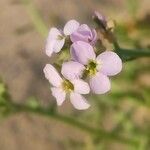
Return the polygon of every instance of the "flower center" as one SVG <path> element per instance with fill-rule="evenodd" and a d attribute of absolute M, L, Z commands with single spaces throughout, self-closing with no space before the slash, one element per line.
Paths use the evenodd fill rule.
<path fill-rule="evenodd" d="M 70 92 L 74 90 L 74 85 L 68 80 L 64 80 L 62 84 L 63 90 L 66 92 Z"/>
<path fill-rule="evenodd" d="M 86 71 L 89 76 L 95 75 L 97 72 L 97 65 L 98 65 L 95 60 L 90 60 L 87 66 L 86 67 Z"/>

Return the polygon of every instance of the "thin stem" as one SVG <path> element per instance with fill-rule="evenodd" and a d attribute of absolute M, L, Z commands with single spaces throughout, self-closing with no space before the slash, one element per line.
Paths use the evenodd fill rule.
<path fill-rule="evenodd" d="M 125 49 L 121 48 L 120 51 L 122 54 L 132 57 L 137 57 L 135 58 L 140 57 L 150 57 L 150 51 L 146 50 L 139 49 L 138 51 L 137 49 L 135 50 Z"/>
<path fill-rule="evenodd" d="M 37 31 L 44 37 L 46 37 L 47 33 L 48 33 L 48 29 L 43 20 L 37 8 L 33 5 L 32 0 L 21 0 L 24 5 L 25 5 L 29 15 Z"/>
<path fill-rule="evenodd" d="M 121 48 L 115 52 L 120 56 L 123 61 L 129 61 L 142 57 L 150 57 L 150 51 L 146 50 L 139 50 L 135 49 L 137 50 L 130 49 L 126 49 Z"/>
<path fill-rule="evenodd" d="M 140 57 L 150 57 L 150 50 L 136 49 L 129 49 L 121 48 L 118 43 L 119 42 L 115 41 L 113 43 L 115 50 L 116 53 L 121 57 L 123 61 L 133 60 Z"/>
<path fill-rule="evenodd" d="M 37 109 L 25 105 L 21 105 L 13 103 L 11 103 L 11 107 L 14 113 L 21 112 L 26 112 L 35 113 L 44 116 L 50 117 L 56 120 L 67 124 L 77 128 L 98 138 L 108 139 L 111 140 L 115 140 L 122 143 L 127 144 L 129 144 L 135 147 L 138 145 L 138 141 L 134 139 L 123 137 L 114 133 L 104 131 L 104 130 L 96 128 L 91 127 L 73 118 L 59 114 L 56 112 L 49 109 L 45 109 L 40 107 L 36 108 Z"/>

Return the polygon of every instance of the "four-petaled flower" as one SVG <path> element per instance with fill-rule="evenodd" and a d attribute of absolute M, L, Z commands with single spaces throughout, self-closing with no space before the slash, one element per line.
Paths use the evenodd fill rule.
<path fill-rule="evenodd" d="M 79 23 L 75 20 L 72 20 L 68 21 L 64 27 L 63 32 L 62 30 L 58 30 L 58 29 L 54 27 L 50 29 L 49 34 L 47 39 L 46 48 L 46 53 L 49 57 L 51 56 L 53 52 L 58 53 L 62 48 L 64 46 L 66 37 L 70 35 L 75 31 L 78 29 L 79 25 Z"/>
<path fill-rule="evenodd" d="M 70 98 L 70 100 L 73 105 L 76 109 L 82 110 L 86 109 L 90 107 L 89 103 L 87 101 L 81 94 L 88 94 L 90 91 L 89 85 L 81 79 L 74 78 L 76 77 L 74 76 L 70 76 L 67 71 L 63 69 L 63 65 L 62 68 L 62 75 L 65 77 L 63 78 L 59 75 L 57 71 L 52 65 L 48 64 L 44 67 L 45 78 L 46 77 L 52 85 L 53 87 L 51 88 L 52 94 L 56 99 L 57 103 L 57 105 L 62 105 L 66 97 L 66 94 L 69 94 Z M 76 72 L 80 72 L 82 69 L 82 65 L 78 65 L 81 67 L 75 69 L 74 73 Z M 77 64 L 73 65 L 76 66 L 76 65 Z"/>
<path fill-rule="evenodd" d="M 96 55 L 94 51 L 92 46 L 90 44 L 80 41 L 73 43 L 71 47 L 71 55 L 73 60 L 79 62 L 81 66 L 81 63 L 85 69 L 86 70 L 81 72 L 87 73 L 87 74 L 89 78 L 89 84 L 92 92 L 96 94 L 103 94 L 110 90 L 111 85 L 108 76 L 113 76 L 117 74 L 121 71 L 122 67 L 122 62 L 119 56 L 115 53 L 111 51 L 106 51 L 102 53 L 96 57 Z M 72 67 L 69 62 L 64 66 L 62 67 L 67 68 L 68 68 L 69 71 L 70 66 L 72 69 Z M 72 74 L 74 74 L 73 71 Z"/>

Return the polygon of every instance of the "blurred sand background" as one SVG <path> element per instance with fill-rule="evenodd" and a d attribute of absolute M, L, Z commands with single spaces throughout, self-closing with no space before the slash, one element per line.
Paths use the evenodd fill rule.
<path fill-rule="evenodd" d="M 43 75 L 42 69 L 46 63 L 50 62 L 49 58 L 44 53 L 45 40 L 47 40 L 38 33 L 33 24 L 30 16 L 25 6 L 21 0 L 0 0 L 0 76 L 8 86 L 11 96 L 16 102 L 23 103 L 28 98 L 34 96 L 41 100 L 40 102 L 44 105 L 55 102 L 50 93 L 49 86 Z M 54 120 L 24 113 L 7 118 L 6 120 L 0 123 L 0 150 L 66 150 L 64 143 L 68 144 L 68 139 L 74 139 L 80 142 L 80 140 L 88 141 L 88 136 L 81 132 L 66 125 L 61 124 Z M 83 23 L 91 23 L 91 14 L 94 9 L 102 12 L 108 16 L 117 20 L 118 21 L 131 20 L 126 4 L 126 0 L 33 0 L 34 5 L 38 8 L 45 23 L 49 27 L 60 25 L 61 26 L 68 20 L 73 18 Z M 150 0 L 141 0 L 138 12 L 139 19 L 141 18 L 146 14 L 150 13 Z M 72 107 L 65 104 L 58 110 L 61 112 L 65 111 L 67 113 L 72 111 Z M 119 146 L 114 144 L 114 150 L 119 150 Z"/>

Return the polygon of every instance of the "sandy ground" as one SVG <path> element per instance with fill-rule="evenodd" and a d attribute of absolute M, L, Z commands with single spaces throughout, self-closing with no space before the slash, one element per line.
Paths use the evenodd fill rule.
<path fill-rule="evenodd" d="M 20 103 L 24 102 L 27 97 L 35 96 L 39 99 L 41 99 L 41 103 L 45 105 L 52 102 L 48 84 L 43 75 L 42 69 L 46 62 L 50 62 L 49 58 L 45 55 L 44 50 L 45 40 L 35 29 L 25 7 L 21 2 L 21 0 L 0 0 L 0 76 L 8 86 L 10 93 L 15 101 Z M 63 150 L 63 142 L 70 138 L 74 138 L 79 140 L 86 136 L 86 135 L 79 132 L 71 128 L 66 125 L 63 125 L 53 120 L 32 115 L 26 114 L 22 114 L 10 117 L 4 121 L 0 125 L 0 150 L 34 150 L 32 149 L 41 150 Z M 93 0 L 49 0 L 33 0 L 34 3 L 38 8 L 41 12 L 44 20 L 47 26 L 53 26 L 59 23 L 63 23 L 69 19 L 74 18 L 82 22 L 90 22 L 90 14 L 94 9 L 99 10 L 113 17 L 115 17 L 117 13 L 117 18 L 120 19 L 124 16 L 129 15 L 126 11 L 123 1 L 115 0 L 103 0 L 99 1 Z M 143 14 L 142 7 L 146 12 L 150 9 L 148 5 L 148 1 L 144 0 L 142 4 L 140 13 L 141 17 Z M 61 109 L 67 107 L 69 111 L 71 110 L 70 106 L 64 105 Z M 124 9 L 122 10 L 120 14 L 120 9 Z"/>

